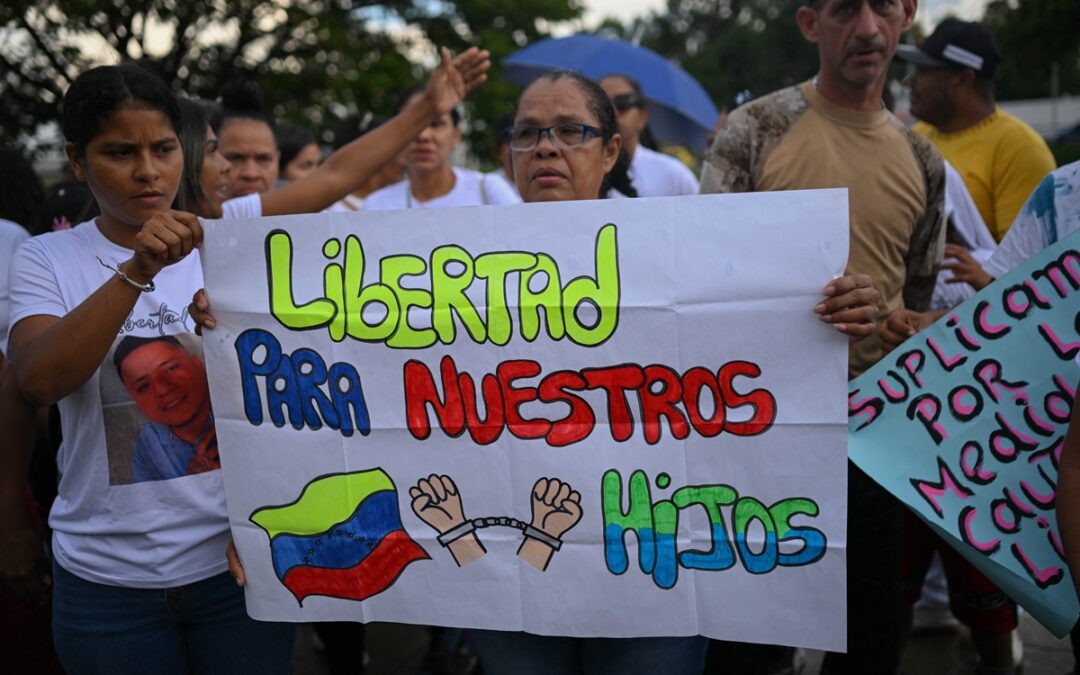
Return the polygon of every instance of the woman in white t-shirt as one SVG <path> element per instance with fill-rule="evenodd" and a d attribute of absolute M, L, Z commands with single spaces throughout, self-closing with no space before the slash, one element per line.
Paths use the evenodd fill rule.
<path fill-rule="evenodd" d="M 22 394 L 37 405 L 59 402 L 64 437 L 57 459 L 60 474 L 59 493 L 49 517 L 53 532 L 53 640 L 68 673 L 133 672 L 187 673 L 192 672 L 287 673 L 290 667 L 292 625 L 255 622 L 247 617 L 242 594 L 224 571 L 228 525 L 215 441 L 200 469 L 167 479 L 136 482 L 132 474 L 132 452 L 142 421 L 109 358 L 123 337 L 166 337 L 194 345 L 193 324 L 184 309 L 187 297 L 203 284 L 198 254 L 203 232 L 194 214 L 169 210 L 179 186 L 183 162 L 178 135 L 179 109 L 167 86 L 147 71 L 129 64 L 91 69 L 75 80 L 63 100 L 63 125 L 69 162 L 77 177 L 88 184 L 102 213 L 96 220 L 29 240 L 12 261 L 10 353 Z M 152 364 L 162 405 L 172 408 L 191 393 L 169 377 L 169 363 Z"/>
<path fill-rule="evenodd" d="M 133 474 L 133 451 L 142 421 L 115 367 L 106 364 L 122 338 L 175 336 L 188 350 L 194 325 L 184 306 L 203 282 L 197 250 L 203 234 L 196 215 L 169 209 L 178 194 L 184 163 L 180 140 L 181 109 L 165 84 L 149 73 L 131 64 L 90 70 L 76 79 L 64 100 L 63 121 L 68 158 L 77 177 L 89 184 L 102 216 L 70 230 L 45 235 L 22 246 L 12 266 L 11 354 L 21 392 L 34 404 L 60 403 L 64 442 L 57 458 L 62 480 L 50 519 L 54 532 L 54 628 L 56 647 L 68 672 L 139 672 L 152 662 L 155 672 L 180 674 L 193 672 L 288 673 L 293 626 L 249 620 L 241 593 L 224 571 L 228 526 L 215 439 L 180 476 L 138 482 Z M 250 200 L 260 212 L 287 213 L 318 210 L 354 188 L 343 173 L 368 165 L 372 171 L 402 148 L 410 137 L 485 79 L 487 53 L 472 49 L 451 62 L 448 51 L 421 99 L 384 127 L 341 154 L 330 170 Z M 207 129 L 201 135 L 203 155 L 187 206 L 204 216 L 222 217 L 227 170 Z M 168 409 L 188 396 L 183 379 L 171 376 L 169 363 L 161 362 L 153 382 Z M 183 450 L 183 444 L 164 438 L 159 453 Z"/>
<path fill-rule="evenodd" d="M 405 157 L 407 179 L 376 191 L 365 199 L 364 210 L 368 211 L 518 203 L 522 200 L 506 183 L 479 172 L 453 166 L 450 157 L 461 141 L 460 113 L 454 108 L 436 118 L 418 134 L 406 148 Z M 423 90 L 417 86 L 406 90 L 400 98 L 398 111 L 405 110 L 424 94 Z"/>

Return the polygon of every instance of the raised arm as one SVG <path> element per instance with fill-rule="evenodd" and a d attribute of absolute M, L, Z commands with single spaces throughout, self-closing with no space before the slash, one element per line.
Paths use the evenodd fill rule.
<path fill-rule="evenodd" d="M 262 211 L 264 216 L 318 212 L 361 187 L 389 161 L 399 153 L 434 119 L 452 110 L 467 94 L 485 81 L 490 62 L 487 51 L 472 48 L 451 60 L 450 51 L 443 47 L 441 64 L 429 79 L 423 97 L 418 97 L 391 120 L 338 150 L 312 173 L 281 188 L 262 194 Z"/>

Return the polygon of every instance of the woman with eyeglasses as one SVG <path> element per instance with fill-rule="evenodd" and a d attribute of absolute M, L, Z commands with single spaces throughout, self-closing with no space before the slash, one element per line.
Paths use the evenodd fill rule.
<path fill-rule="evenodd" d="M 615 110 L 607 94 L 595 82 L 571 71 L 554 71 L 537 78 L 521 95 L 509 134 L 514 181 L 525 202 L 599 199 L 609 188 L 610 175 L 619 158 L 623 139 L 617 130 Z M 542 636 L 521 632 L 474 630 L 473 635 L 485 673 L 491 675 L 632 674 L 699 675 L 703 670 L 707 642 L 703 637 L 589 638 Z M 874 333 L 878 295 L 865 275 L 843 277 L 830 283 L 831 288 L 822 304 L 844 324 L 840 330 L 855 339 Z"/>
<path fill-rule="evenodd" d="M 600 86 L 610 98 L 617 114 L 619 131 L 624 140 L 623 148 L 630 161 L 628 173 L 631 184 L 639 197 L 653 197 L 698 194 L 699 184 L 692 171 L 676 158 L 650 149 L 641 144 L 640 138 L 649 120 L 649 112 L 640 85 L 634 80 L 622 74 L 613 74 L 600 79 Z M 608 196 L 617 197 L 621 195 L 614 192 Z"/>

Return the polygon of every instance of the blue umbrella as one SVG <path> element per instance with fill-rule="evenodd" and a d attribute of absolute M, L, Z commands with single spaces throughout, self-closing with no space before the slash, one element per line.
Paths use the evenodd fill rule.
<path fill-rule="evenodd" d="M 713 128 L 719 112 L 701 85 L 682 69 L 653 51 L 622 40 L 604 38 L 592 35 L 580 34 L 571 37 L 546 39 L 535 43 L 507 57 L 503 62 L 503 74 L 510 80 L 524 86 L 543 73 L 555 69 L 572 69 L 596 80 L 611 74 L 627 75 L 637 80 L 650 104 L 650 131 L 661 145 L 674 144 L 696 149 L 704 147 L 707 135 Z"/>

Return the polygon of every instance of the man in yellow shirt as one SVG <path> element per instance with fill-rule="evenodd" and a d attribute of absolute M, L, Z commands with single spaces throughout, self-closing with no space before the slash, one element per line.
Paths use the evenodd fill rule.
<path fill-rule="evenodd" d="M 1001 240 L 1029 195 L 1044 176 L 1055 168 L 1054 158 L 1043 139 L 1027 124 L 995 106 L 993 74 L 1002 56 L 995 38 L 988 28 L 976 22 L 966 22 L 951 18 L 944 20 L 920 46 L 899 45 L 896 56 L 914 65 L 915 71 L 908 81 L 911 92 L 911 113 L 921 120 L 914 128 L 932 141 L 946 160 L 959 171 L 984 221 L 997 241 Z"/>

